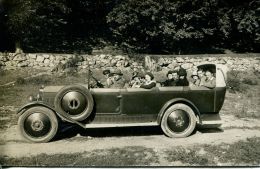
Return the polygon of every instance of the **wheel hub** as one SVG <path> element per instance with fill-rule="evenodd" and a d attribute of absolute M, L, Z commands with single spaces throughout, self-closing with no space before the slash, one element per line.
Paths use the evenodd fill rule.
<path fill-rule="evenodd" d="M 24 124 L 24 129 L 27 134 L 33 137 L 42 137 L 46 135 L 50 132 L 52 126 L 51 125 L 51 121 L 47 115 L 43 113 L 36 112 L 31 114 L 25 119 Z"/>
<path fill-rule="evenodd" d="M 77 91 L 71 91 L 67 93 L 63 96 L 63 97 L 61 101 L 61 106 L 64 111 L 71 115 L 78 115 L 82 113 L 86 108 L 87 106 L 87 102 L 85 96 L 81 93 Z"/>
<path fill-rule="evenodd" d="M 190 122 L 188 114 L 183 110 L 175 110 L 171 113 L 170 113 L 167 119 L 167 123 L 169 127 L 169 129 L 173 131 L 174 132 L 181 133 L 179 132 L 184 132 L 189 126 Z"/>
<path fill-rule="evenodd" d="M 44 126 L 43 122 L 39 120 L 36 120 L 32 122 L 31 127 L 34 131 L 39 131 L 43 129 L 44 127 Z"/>
<path fill-rule="evenodd" d="M 76 98 L 69 100 L 68 105 L 69 108 L 73 110 L 76 109 L 78 109 L 80 106 L 80 101 Z"/>

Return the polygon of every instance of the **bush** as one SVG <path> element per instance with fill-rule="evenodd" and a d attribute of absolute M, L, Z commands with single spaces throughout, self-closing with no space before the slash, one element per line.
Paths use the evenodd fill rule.
<path fill-rule="evenodd" d="M 249 89 L 251 85 L 257 85 L 258 83 L 258 77 L 255 73 L 251 71 L 245 72 L 233 70 L 232 70 L 227 73 L 227 87 L 233 92 L 244 92 L 248 90 L 248 87 Z"/>
<path fill-rule="evenodd" d="M 65 67 L 68 68 L 73 68 L 77 67 L 77 63 L 81 61 L 81 60 L 80 56 L 77 55 L 69 59 L 66 63 Z"/>
<path fill-rule="evenodd" d="M 22 85 L 26 84 L 26 82 L 24 78 L 20 77 L 19 76 L 16 80 L 16 84 Z"/>
<path fill-rule="evenodd" d="M 45 75 L 41 76 L 40 76 L 29 78 L 30 79 L 25 79 L 21 77 L 18 77 L 16 80 L 16 84 L 21 85 L 31 84 L 34 85 L 45 85 L 50 83 L 51 81 L 51 77 L 49 77 Z"/>
<path fill-rule="evenodd" d="M 31 78 L 27 80 L 26 81 L 27 84 L 40 85 L 45 85 L 50 83 L 51 81 L 51 77 L 49 77 L 45 75 L 41 76 L 39 76 Z"/>
<path fill-rule="evenodd" d="M 252 85 L 257 85 L 258 83 L 258 81 L 257 80 L 252 78 L 253 77 L 246 77 L 241 81 L 245 84 Z"/>
<path fill-rule="evenodd" d="M 247 89 L 246 88 L 241 82 L 241 76 L 239 71 L 236 71 L 232 70 L 228 72 L 227 75 L 228 79 L 227 77 L 227 86 L 230 90 L 232 92 L 243 92 Z"/>

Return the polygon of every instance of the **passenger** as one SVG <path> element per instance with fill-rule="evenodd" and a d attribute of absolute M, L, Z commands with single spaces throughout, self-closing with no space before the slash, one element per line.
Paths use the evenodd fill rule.
<path fill-rule="evenodd" d="M 197 73 L 198 72 L 193 72 L 193 74 L 191 76 L 193 80 L 191 84 L 191 86 L 199 86 L 200 84 L 200 79 Z"/>
<path fill-rule="evenodd" d="M 123 88 L 125 85 L 125 79 L 121 76 L 123 75 L 121 71 L 122 70 L 116 70 L 112 72 L 109 74 L 113 76 L 111 79 L 111 84 L 107 87 L 112 88 Z"/>
<path fill-rule="evenodd" d="M 178 71 L 177 70 L 173 70 L 172 72 L 172 76 L 175 82 L 176 81 L 177 83 L 178 78 L 179 80 Z"/>
<path fill-rule="evenodd" d="M 133 84 L 130 86 L 133 88 L 139 88 L 139 85 L 140 87 L 143 83 L 144 85 L 144 75 L 142 73 L 138 73 L 133 77 L 134 79 L 129 83 Z"/>
<path fill-rule="evenodd" d="M 176 86 L 189 86 L 189 81 L 187 79 L 187 73 L 185 69 L 181 67 L 178 72 L 179 79 L 178 80 L 176 83 Z"/>
<path fill-rule="evenodd" d="M 134 71 L 132 75 L 132 77 L 130 81 L 128 86 L 131 87 L 132 87 L 135 82 L 137 78 L 138 72 L 136 71 Z"/>
<path fill-rule="evenodd" d="M 138 86 L 141 88 L 148 89 L 152 89 L 150 88 L 156 87 L 156 81 L 154 81 L 154 77 L 152 73 L 151 72 L 147 72 L 146 74 L 145 72 L 145 80 L 144 84 Z"/>
<path fill-rule="evenodd" d="M 201 85 L 206 87 L 212 89 L 216 87 L 216 81 L 215 77 L 214 77 L 212 72 L 208 70 L 206 72 L 206 77 L 205 82 Z"/>
<path fill-rule="evenodd" d="M 165 80 L 162 84 L 162 86 L 176 86 L 176 82 L 177 82 L 173 77 L 173 75 L 174 71 L 170 70 L 169 72 L 168 70 L 167 76 L 167 80 Z M 176 73 L 177 76 L 177 71 L 175 71 Z"/>
<path fill-rule="evenodd" d="M 113 75 L 109 72 L 111 71 L 107 69 L 103 71 L 103 75 L 107 76 L 105 77 L 107 78 L 105 83 L 107 84 L 105 86 L 109 88 L 112 84 L 112 79 Z"/>
<path fill-rule="evenodd" d="M 104 74 L 107 78 L 110 73 L 110 71 L 111 70 L 107 69 L 103 71 L 103 76 Z"/>
<path fill-rule="evenodd" d="M 200 82 L 199 86 L 203 86 L 202 85 L 205 81 L 206 78 L 205 73 L 202 69 L 199 69 L 197 72 L 198 76 L 200 80 Z"/>

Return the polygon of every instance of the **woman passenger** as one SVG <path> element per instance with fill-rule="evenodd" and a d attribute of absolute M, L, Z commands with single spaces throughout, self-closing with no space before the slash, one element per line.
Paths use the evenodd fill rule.
<path fill-rule="evenodd" d="M 181 67 L 178 72 L 179 79 L 178 80 L 176 84 L 176 86 L 189 86 L 189 81 L 187 79 L 187 73 L 185 69 Z"/>
<path fill-rule="evenodd" d="M 145 80 L 144 84 L 140 85 L 140 88 L 149 89 L 154 88 L 152 87 L 156 87 L 156 81 L 154 81 L 154 77 L 152 73 L 150 72 L 146 72 L 145 75 Z"/>

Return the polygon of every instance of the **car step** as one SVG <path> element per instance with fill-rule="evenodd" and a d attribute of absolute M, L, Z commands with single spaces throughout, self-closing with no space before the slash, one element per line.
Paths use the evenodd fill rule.
<path fill-rule="evenodd" d="M 146 126 L 158 126 L 158 123 L 156 122 L 150 122 L 148 123 L 125 123 L 109 124 L 104 123 L 102 124 L 103 123 L 99 124 L 91 123 L 92 124 L 87 124 L 86 123 L 85 128 L 105 128 L 120 127 L 131 127 Z"/>

